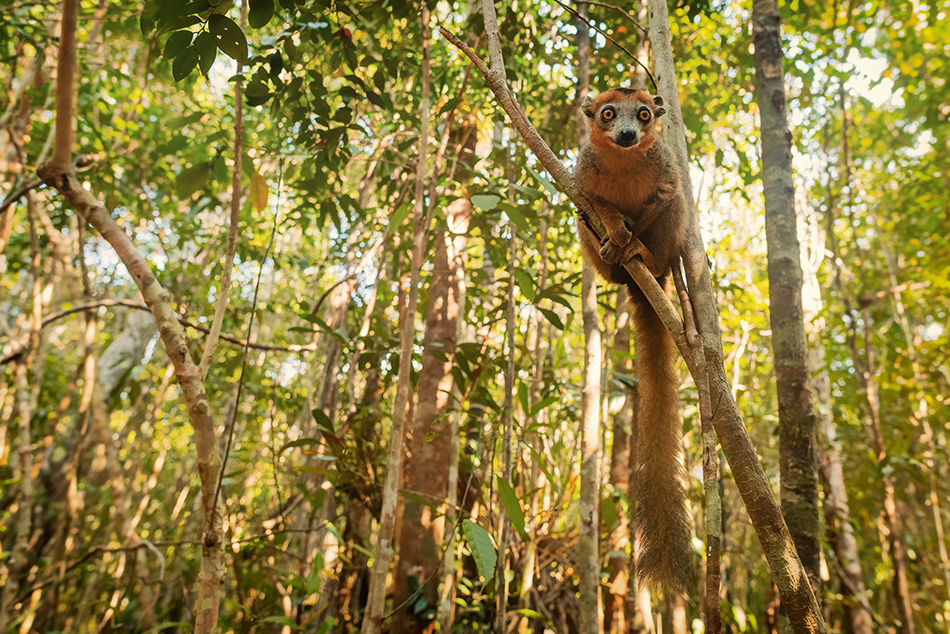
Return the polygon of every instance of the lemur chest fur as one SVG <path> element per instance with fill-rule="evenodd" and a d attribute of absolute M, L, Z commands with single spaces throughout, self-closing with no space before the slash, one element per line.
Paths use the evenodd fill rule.
<path fill-rule="evenodd" d="M 657 163 L 654 148 L 642 153 L 622 153 L 590 147 L 586 151 L 591 159 L 585 167 L 583 177 L 579 179 L 585 194 L 597 196 L 614 206 L 617 210 L 625 215 L 635 218 L 643 204 L 649 200 L 656 190 L 660 176 L 656 167 Z"/>

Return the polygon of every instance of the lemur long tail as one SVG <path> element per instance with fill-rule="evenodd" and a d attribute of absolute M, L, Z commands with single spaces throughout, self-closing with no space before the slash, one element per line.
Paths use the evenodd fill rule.
<path fill-rule="evenodd" d="M 671 336 L 638 287 L 631 283 L 629 292 L 634 308 L 633 314 L 635 353 L 635 371 L 638 381 L 639 406 L 637 418 L 636 473 L 633 496 L 638 540 L 637 569 L 639 578 L 670 596 L 686 590 L 692 575 L 691 536 L 691 518 L 687 507 L 686 478 L 682 446 L 682 417 L 679 399 L 679 377 L 675 366 L 676 348 Z"/>

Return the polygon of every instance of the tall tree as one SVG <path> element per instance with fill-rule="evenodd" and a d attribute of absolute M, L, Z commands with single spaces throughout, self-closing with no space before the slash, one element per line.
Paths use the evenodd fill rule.
<path fill-rule="evenodd" d="M 776 0 L 754 0 L 752 10 L 757 105 L 760 119 L 762 175 L 765 204 L 769 286 L 769 312 L 772 329 L 772 345 L 779 406 L 779 431 L 782 510 L 800 558 L 817 598 L 821 598 L 818 469 L 815 442 L 816 432 L 807 358 L 807 346 L 802 305 L 802 274 L 791 150 L 792 145 L 787 116 L 779 8 Z"/>
<path fill-rule="evenodd" d="M 427 172 L 428 128 L 430 113 L 429 34 L 429 10 L 424 2 L 420 16 L 422 51 L 419 150 L 416 164 L 413 224 L 414 228 L 411 253 L 406 305 L 400 305 L 400 351 L 397 389 L 393 406 L 392 430 L 387 451 L 386 472 L 378 533 L 376 537 L 374 567 L 370 577 L 366 612 L 361 629 L 362 634 L 377 634 L 381 629 L 386 596 L 386 582 L 392 555 L 398 490 L 401 476 L 405 422 L 411 408 L 410 377 L 416 314 L 424 252 L 427 242 L 432 213 L 427 213 L 424 196 Z"/>
<path fill-rule="evenodd" d="M 600 412 L 602 363 L 601 334 L 597 297 L 598 283 L 595 270 L 585 262 L 582 278 L 581 296 L 584 337 L 584 352 L 581 409 L 580 513 L 579 526 L 580 634 L 597 634 L 603 630 L 603 614 L 601 609 L 599 544 L 600 526 L 599 515 Z M 578 4 L 576 28 L 577 32 L 576 48 L 578 57 L 575 105 L 581 104 L 589 89 L 590 38 L 587 21 L 588 5 L 583 2 Z M 586 143 L 587 125 L 579 107 L 574 113 L 578 144 Z"/>

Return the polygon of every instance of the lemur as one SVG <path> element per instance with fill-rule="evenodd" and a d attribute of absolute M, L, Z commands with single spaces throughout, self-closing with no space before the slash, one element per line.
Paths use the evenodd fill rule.
<path fill-rule="evenodd" d="M 601 245 L 583 222 L 578 223 L 579 238 L 586 258 L 606 280 L 626 286 L 633 308 L 635 363 L 639 400 L 634 491 L 633 496 L 638 543 L 637 562 L 638 577 L 669 594 L 685 590 L 691 577 L 692 563 L 690 540 L 692 531 L 686 496 L 686 474 L 682 450 L 682 417 L 679 399 L 679 378 L 675 363 L 677 351 L 671 335 L 622 264 L 638 256 L 669 295 L 669 273 L 683 246 L 687 214 L 680 170 L 671 149 L 657 136 L 658 118 L 665 113 L 662 98 L 645 92 L 621 88 L 585 98 L 581 109 L 590 122 L 589 142 L 580 149 L 574 173 L 575 183 L 590 202 L 605 230 L 607 240 Z"/>

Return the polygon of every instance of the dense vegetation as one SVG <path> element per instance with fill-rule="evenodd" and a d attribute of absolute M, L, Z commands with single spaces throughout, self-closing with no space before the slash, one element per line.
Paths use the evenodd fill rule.
<path fill-rule="evenodd" d="M 490 631 L 502 577 L 507 573 L 511 626 L 577 632 L 580 413 L 584 343 L 580 306 L 581 262 L 572 207 L 508 123 L 469 61 L 437 31 L 442 24 L 488 58 L 479 3 L 432 2 L 425 32 L 419 3 L 273 0 L 214 4 L 207 1 L 79 2 L 75 167 L 81 182 L 101 200 L 167 291 L 207 394 L 216 445 L 225 463 L 216 486 L 209 486 L 192 408 L 144 298 L 116 251 L 54 188 L 37 183 L 36 170 L 54 151 L 61 7 L 56 3 L 4 0 L 0 22 L 0 274 L 0 632 L 192 630 L 207 509 L 222 503 L 224 584 L 217 623 L 223 631 L 357 632 L 367 600 L 394 419 L 406 419 L 405 461 L 386 614 L 393 632 L 414 632 L 434 618 L 447 631 Z M 877 631 L 950 631 L 950 561 L 947 538 L 950 305 L 950 3 L 829 3 L 801 0 L 783 6 L 782 24 L 813 401 L 819 422 L 822 523 L 821 595 L 830 632 L 854 632 L 853 613 L 863 612 Z M 671 5 L 671 28 L 695 194 L 720 306 L 728 376 L 749 432 L 778 496 L 778 412 L 772 352 L 750 2 L 699 0 Z M 576 155 L 577 21 L 560 2 L 498 3 L 508 81 L 528 117 L 566 164 Z M 599 298 L 603 341 L 600 523 L 606 627 L 640 612 L 626 567 L 631 377 L 627 317 L 615 288 L 601 284 Z M 764 632 L 776 627 L 781 602 L 726 461 L 721 462 L 723 631 Z M 611 39 L 642 52 L 646 11 L 638 4 L 589 3 L 591 91 L 644 81 L 635 63 Z M 703 496 L 696 386 L 684 380 L 685 442 L 696 525 L 696 593 L 682 601 L 653 599 L 651 622 L 674 632 L 702 632 Z M 414 342 L 407 406 L 397 412 L 401 333 Z M 219 341 L 202 365 L 224 279 L 230 279 Z M 423 241 L 417 309 L 408 314 L 414 237 Z M 514 421 L 510 475 L 505 473 L 505 408 Z M 227 259 L 230 227 L 237 228 L 234 257 Z M 512 525 L 498 544 L 502 515 Z"/>

